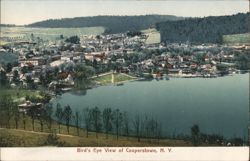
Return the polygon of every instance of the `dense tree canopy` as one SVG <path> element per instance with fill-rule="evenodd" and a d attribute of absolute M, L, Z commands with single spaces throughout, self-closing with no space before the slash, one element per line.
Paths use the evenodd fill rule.
<path fill-rule="evenodd" d="M 184 19 L 179 17 L 167 15 L 146 15 L 144 16 L 103 16 L 85 17 L 69 18 L 49 20 L 38 22 L 31 24 L 27 25 L 30 27 L 49 27 L 53 28 L 66 27 L 87 27 L 102 26 L 106 28 L 105 34 L 106 33 L 117 33 L 131 31 L 136 31 L 149 28 L 154 27 L 157 22 L 160 22 L 170 20 L 177 20 Z"/>
<path fill-rule="evenodd" d="M 249 32 L 249 13 L 245 14 L 240 13 L 242 14 L 238 14 L 230 16 L 204 17 L 206 18 L 193 18 L 177 21 L 173 21 L 161 22 L 156 24 L 157 30 L 159 30 L 161 35 L 161 41 L 164 42 L 186 42 L 186 41 L 202 43 L 222 43 L 222 36 L 225 35 L 244 33 Z"/>

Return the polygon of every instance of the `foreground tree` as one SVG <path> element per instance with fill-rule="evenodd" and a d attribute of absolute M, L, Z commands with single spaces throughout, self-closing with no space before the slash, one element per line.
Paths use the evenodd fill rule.
<path fill-rule="evenodd" d="M 112 112 L 111 108 L 105 108 L 103 111 L 103 116 L 102 114 L 103 118 L 103 123 L 106 135 L 107 140 L 108 138 L 108 134 L 112 129 L 112 121 L 113 119 Z"/>
<path fill-rule="evenodd" d="M 6 72 L 2 70 L 0 72 L 0 85 L 3 87 L 7 86 L 8 82 L 8 77 L 7 79 Z"/>
<path fill-rule="evenodd" d="M 125 135 L 125 136 L 129 136 L 130 132 L 129 134 L 130 130 L 130 124 L 129 117 L 127 112 L 124 112 L 123 115 L 123 124 L 122 128 L 123 126 L 123 131 Z"/>
<path fill-rule="evenodd" d="M 79 133 L 80 123 L 79 125 L 80 121 L 80 118 L 79 111 L 76 111 L 74 117 L 73 116 L 74 120 L 75 126 L 77 129 L 77 134 L 79 137 Z"/>
<path fill-rule="evenodd" d="M 17 103 L 15 103 L 13 107 L 14 118 L 15 122 L 15 127 L 17 130 L 19 126 L 20 114 L 19 109 L 17 105 Z"/>
<path fill-rule="evenodd" d="M 193 125 L 191 128 L 191 132 L 192 142 L 194 146 L 198 146 L 200 143 L 200 130 L 198 125 Z"/>
<path fill-rule="evenodd" d="M 26 122 L 27 118 L 25 113 L 23 111 L 22 115 L 23 129 L 26 130 Z"/>
<path fill-rule="evenodd" d="M 133 122 L 133 125 L 135 130 L 135 134 L 137 138 L 138 142 L 140 142 L 141 130 L 141 122 L 140 115 L 137 114 L 137 116 L 136 114 Z"/>
<path fill-rule="evenodd" d="M 93 125 L 93 127 L 96 133 L 96 138 L 98 138 L 98 134 L 101 130 L 102 126 L 101 121 L 101 112 L 98 107 L 96 107 L 93 109 L 92 110 L 91 114 L 92 112 L 92 118 L 91 116 L 92 120 L 91 118 Z"/>
<path fill-rule="evenodd" d="M 11 95 L 3 94 L 0 98 L 0 111 L 1 117 L 0 121 L 1 126 L 4 126 L 8 128 L 10 127 L 10 121 L 13 115 L 13 101 L 11 97 Z"/>
<path fill-rule="evenodd" d="M 32 122 L 32 129 L 34 132 L 34 122 L 37 116 L 37 112 L 36 107 L 32 107 L 28 110 L 28 114 L 31 118 Z"/>
<path fill-rule="evenodd" d="M 85 126 L 86 132 L 86 136 L 88 139 L 88 134 L 91 127 L 91 112 L 89 108 L 84 108 L 83 111 L 83 118 Z"/>
<path fill-rule="evenodd" d="M 118 136 L 119 136 L 122 125 L 123 118 L 122 114 L 119 109 L 116 109 L 113 113 L 113 122 L 116 135 L 116 139 L 118 140 Z"/>
<path fill-rule="evenodd" d="M 46 112 L 45 118 L 47 125 L 50 131 L 51 131 L 52 127 L 52 119 L 53 111 L 53 107 L 51 103 L 47 103 L 45 106 L 45 114 Z"/>
<path fill-rule="evenodd" d="M 68 104 L 66 107 L 65 105 L 63 112 L 64 116 L 64 120 L 66 124 L 67 128 L 67 131 L 69 135 L 69 128 L 72 117 L 72 111 L 70 106 Z"/>
<path fill-rule="evenodd" d="M 57 119 L 58 126 L 59 134 L 61 130 L 60 131 L 61 127 L 60 126 L 63 120 L 63 109 L 62 109 L 60 104 L 58 102 L 55 113 L 55 116 Z"/>

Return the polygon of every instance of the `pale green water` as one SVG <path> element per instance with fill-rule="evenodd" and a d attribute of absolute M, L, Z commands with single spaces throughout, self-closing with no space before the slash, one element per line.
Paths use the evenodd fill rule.
<path fill-rule="evenodd" d="M 198 124 L 202 132 L 221 134 L 227 137 L 243 137 L 247 138 L 247 131 L 249 108 L 249 74 L 241 74 L 232 76 L 205 79 L 203 78 L 183 79 L 179 78 L 171 79 L 168 81 L 164 80 L 158 81 L 146 81 L 130 82 L 126 83 L 122 86 L 104 86 L 93 89 L 87 91 L 86 95 L 77 95 L 70 93 L 65 93 L 59 98 L 52 101 L 55 102 L 60 102 L 63 106 L 68 104 L 74 109 L 78 109 L 80 110 L 86 107 L 92 107 L 97 106 L 102 109 L 106 107 L 118 108 L 123 111 L 129 111 L 131 118 L 133 113 L 138 113 L 151 115 L 158 118 L 163 123 L 164 131 L 166 135 L 178 134 L 182 133 L 186 134 L 190 134 L 190 127 L 194 124 Z"/>

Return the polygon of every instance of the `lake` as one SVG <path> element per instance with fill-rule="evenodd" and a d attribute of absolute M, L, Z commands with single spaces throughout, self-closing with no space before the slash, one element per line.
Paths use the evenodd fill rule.
<path fill-rule="evenodd" d="M 238 74 L 236 75 L 223 77 L 213 78 L 172 78 L 169 80 L 135 81 L 126 83 L 122 86 L 108 85 L 110 86 L 101 86 L 79 94 L 70 93 L 65 93 L 52 101 L 54 104 L 58 102 L 63 106 L 70 105 L 72 109 L 82 111 L 83 108 L 97 106 L 102 109 L 106 107 L 119 108 L 120 110 L 129 112 L 131 119 L 133 119 L 133 114 L 138 114 L 152 116 L 158 119 L 162 122 L 164 134 L 166 135 L 181 134 L 190 134 L 190 127 L 194 124 L 198 124 L 200 128 L 201 132 L 212 134 L 220 134 L 226 137 L 240 137 L 246 139 L 248 134 L 247 130 L 249 117 L 249 74 Z"/>

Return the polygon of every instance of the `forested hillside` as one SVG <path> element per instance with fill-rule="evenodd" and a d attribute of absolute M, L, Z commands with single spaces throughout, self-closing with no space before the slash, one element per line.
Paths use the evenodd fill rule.
<path fill-rule="evenodd" d="M 169 21 L 157 23 L 156 26 L 157 30 L 159 30 L 161 35 L 161 41 L 164 42 L 186 42 L 186 41 L 198 43 L 222 43 L 222 36 L 225 35 L 245 33 L 249 32 L 249 13 L 245 14 L 241 13 L 236 15 L 228 16 L 207 17 L 203 18 L 191 18 L 183 20 L 177 21 Z"/>
<path fill-rule="evenodd" d="M 184 18 L 174 16 L 166 15 L 147 15 L 143 16 L 105 16 L 83 17 L 72 18 L 56 19 L 52 19 L 31 24 L 27 25 L 29 27 L 41 27 L 62 28 L 89 27 L 98 26 L 102 26 L 106 28 L 105 33 L 117 33 L 129 31 L 136 31 L 149 28 L 150 27 L 154 27 L 157 22 L 167 21 L 168 20 L 170 21 L 183 19 Z"/>

